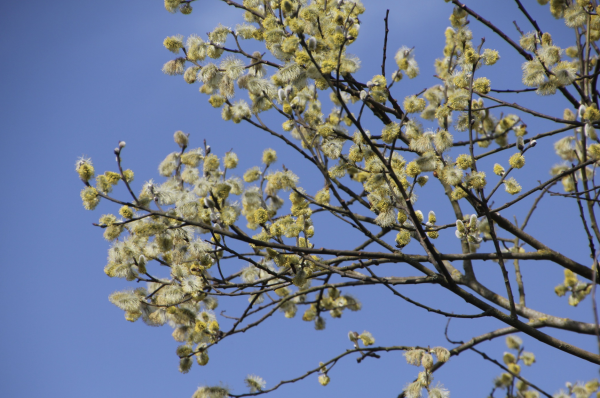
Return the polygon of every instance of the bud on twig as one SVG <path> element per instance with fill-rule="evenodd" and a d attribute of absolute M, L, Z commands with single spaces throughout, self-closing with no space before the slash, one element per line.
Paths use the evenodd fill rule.
<path fill-rule="evenodd" d="M 285 92 L 281 87 L 278 91 L 278 97 L 280 102 L 283 103 L 285 99 Z"/>
<path fill-rule="evenodd" d="M 215 203 L 210 199 L 206 197 L 204 199 L 204 206 L 205 208 L 209 208 L 211 209 L 215 207 Z"/>
<path fill-rule="evenodd" d="M 521 151 L 525 150 L 524 149 L 524 142 L 523 137 L 519 137 L 521 136 L 517 137 L 517 143 L 516 141 L 517 148 Z"/>

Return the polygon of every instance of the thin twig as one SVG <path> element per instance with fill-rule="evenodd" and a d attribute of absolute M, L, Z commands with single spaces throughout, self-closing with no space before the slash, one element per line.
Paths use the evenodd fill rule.
<path fill-rule="evenodd" d="M 382 76 L 386 77 L 385 76 L 385 68 L 386 60 L 387 46 L 388 34 L 389 30 L 388 28 L 388 24 L 389 8 L 388 10 L 387 8 L 386 13 L 384 20 L 385 32 L 384 36 L 383 55 L 382 66 L 381 64 Z"/>

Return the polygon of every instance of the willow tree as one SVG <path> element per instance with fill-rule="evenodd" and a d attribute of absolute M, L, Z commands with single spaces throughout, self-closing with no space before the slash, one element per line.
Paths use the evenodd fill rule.
<path fill-rule="evenodd" d="M 220 25 L 205 37 L 167 36 L 163 45 L 177 56 L 162 67 L 166 75 L 181 75 L 189 85 L 197 84 L 223 119 L 285 143 L 288 149 L 302 156 L 306 165 L 302 173 L 323 179 L 322 189 L 312 193 L 301 187 L 297 173 L 281 164 L 275 151 L 265 147 L 261 164 L 234 176 L 239 157 L 233 152 L 214 153 L 208 144 L 191 149 L 189 135 L 178 130 L 173 137 L 178 148 L 159 164 L 161 179 L 134 186 L 134 171 L 122 168 L 125 141 L 115 149 L 117 169 L 96 176 L 91 160 L 82 157 L 75 167 L 85 186 L 81 193 L 85 209 L 93 210 L 102 199 L 121 207 L 113 214 L 102 215 L 97 225 L 111 244 L 105 275 L 148 285 L 110 294 L 110 301 L 124 311 L 127 321 L 173 326 L 180 372 L 188 373 L 194 362 L 206 366 L 212 346 L 260 325 L 276 313 L 314 323 L 315 330 L 325 329 L 326 320 L 360 309 L 360 287 L 374 285 L 396 297 L 450 319 L 492 317 L 505 326 L 457 344 L 448 338 L 448 347 L 420 347 L 401 340 L 394 346 L 378 346 L 372 333 L 349 331 L 349 349 L 290 379 L 267 384 L 260 376 L 247 376 L 248 393 L 235 393 L 221 385 L 199 387 L 194 398 L 260 395 L 312 376 L 325 386 L 335 374 L 335 364 L 349 357 L 361 361 L 402 351 L 406 361 L 418 368 L 402 392 L 406 397 L 448 397 L 448 390 L 432 381 L 432 374 L 464 350 L 474 350 L 501 368 L 493 388 L 511 396 L 551 396 L 523 375 L 521 365 L 533 365 L 535 354 L 525 351 L 518 333 L 589 362 L 600 365 L 600 355 L 552 337 L 552 329 L 597 336 L 600 345 L 596 307 L 590 313 L 591 322 L 562 318 L 527 306 L 521 268 L 533 260 L 553 263 L 547 274 L 562 282 L 552 292 L 575 306 L 596 292 L 599 234 L 597 215 L 600 191 L 594 176 L 600 157 L 598 96 L 600 19 L 595 0 L 552 0 L 548 11 L 574 32 L 572 47 L 560 48 L 517 0 L 516 4 L 531 26 L 508 35 L 471 8 L 455 0 L 431 87 L 399 100 L 394 94 L 403 81 L 420 75 L 414 48 L 397 48 L 394 70 L 386 69 L 388 20 L 386 13 L 381 70 L 371 71 L 369 82 L 355 79 L 361 60 L 347 51 L 359 36 L 364 5 L 355 0 L 245 0 L 241 3 L 223 0 L 246 21 L 232 28 Z M 525 230 L 537 205 L 547 193 L 572 199 L 581 219 L 567 221 L 557 234 L 581 227 L 588 239 L 577 250 L 590 252 L 585 265 L 551 248 Z M 470 31 L 470 18 L 488 27 L 522 57 L 522 89 L 497 90 L 485 75 L 501 56 Z M 399 285 L 432 285 L 456 295 L 472 306 L 472 314 L 457 314 L 450 309 L 433 308 L 400 294 Z M 526 158 L 540 140 L 553 140 L 558 165 L 550 170 L 551 178 L 528 170 Z M 441 186 L 455 222 L 439 225 L 435 212 L 418 210 L 417 195 L 427 195 L 432 186 Z M 338 223 L 345 234 L 362 235 L 364 242 L 356 247 L 332 246 L 312 223 L 319 216 Z M 560 116 L 502 99 L 506 92 L 523 92 L 525 96 L 551 96 L 566 108 Z M 474 264 L 493 259 L 503 276 L 503 291 L 494 291 L 477 279 Z M 497 361 L 476 350 L 480 342 L 503 337 L 510 351 Z M 214 314 L 221 296 L 245 302 L 245 311 L 225 319 Z M 570 385 L 556 396 L 589 396 L 598 390 L 597 380 Z M 528 135 L 524 114 L 556 123 L 555 129 Z M 192 13 L 192 0 L 164 0 L 168 12 Z M 412 277 L 380 272 L 379 264 L 398 264 L 415 271 Z M 531 207 L 521 224 L 508 218 L 516 203 Z M 110 196 L 113 185 L 124 183 L 130 198 Z M 454 252 L 437 249 L 438 240 L 453 241 Z M 263 122 L 265 112 L 269 112 L 276 124 Z M 246 50 L 256 45 L 266 47 L 265 52 Z M 157 276 L 166 268 L 169 277 Z"/>

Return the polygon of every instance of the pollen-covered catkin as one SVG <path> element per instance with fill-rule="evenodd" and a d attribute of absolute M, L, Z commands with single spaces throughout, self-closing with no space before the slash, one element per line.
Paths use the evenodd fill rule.
<path fill-rule="evenodd" d="M 261 176 L 261 172 L 259 168 L 258 167 L 254 167 L 250 169 L 249 169 L 244 173 L 243 178 L 245 182 L 250 183 L 258 180 Z"/>
<path fill-rule="evenodd" d="M 468 155 L 464 154 L 462 154 L 457 157 L 456 162 L 457 166 L 464 170 L 468 169 L 468 168 L 472 167 L 473 162 L 472 158 Z"/>
<path fill-rule="evenodd" d="M 184 47 L 183 42 L 183 36 L 181 35 L 175 35 L 177 36 L 172 36 L 165 38 L 163 44 L 165 48 L 174 53 L 178 53 L 180 49 Z"/>
<path fill-rule="evenodd" d="M 481 77 L 476 79 L 473 83 L 473 87 L 474 91 L 479 92 L 477 93 L 485 94 L 489 93 L 491 89 L 490 84 L 490 80 L 484 77 Z"/>
<path fill-rule="evenodd" d="M 233 169 L 237 167 L 238 162 L 238 158 L 236 154 L 232 152 L 227 152 L 224 158 L 224 166 L 229 169 Z"/>
<path fill-rule="evenodd" d="M 426 102 L 423 98 L 419 98 L 413 95 L 413 96 L 406 97 L 404 101 L 404 107 L 406 112 L 409 113 L 415 113 L 420 112 L 424 110 L 426 106 Z"/>
<path fill-rule="evenodd" d="M 77 163 L 76 170 L 78 173 L 82 181 L 88 181 L 92 178 L 94 177 L 95 172 L 94 168 L 90 159 L 81 158 Z"/>
<path fill-rule="evenodd" d="M 398 233 L 395 240 L 398 247 L 402 248 L 407 245 L 410 241 L 411 239 L 410 232 L 404 229 L 399 232 Z"/>
<path fill-rule="evenodd" d="M 516 180 L 512 177 L 511 178 L 504 180 L 504 183 L 506 192 L 512 195 L 516 194 L 520 192 L 522 188 L 521 187 Z"/>
<path fill-rule="evenodd" d="M 132 218 L 133 218 L 134 213 L 132 209 L 128 206 L 126 205 L 120 208 L 122 209 L 119 210 L 119 214 L 125 218 L 129 219 Z"/>
<path fill-rule="evenodd" d="M 417 162 L 413 161 L 406 166 L 406 173 L 411 177 L 416 177 L 419 173 L 420 175 L 421 170 Z"/>
<path fill-rule="evenodd" d="M 260 225 L 264 224 L 268 219 L 269 218 L 268 213 L 265 209 L 259 208 L 254 213 L 254 218 L 256 223 Z"/>
<path fill-rule="evenodd" d="M 499 176 L 503 176 L 505 172 L 505 169 L 500 164 L 496 163 L 493 168 L 494 174 L 498 175 Z"/>
<path fill-rule="evenodd" d="M 262 160 L 264 164 L 269 165 L 273 163 L 277 160 L 277 156 L 275 150 L 269 148 L 269 149 L 264 150 Z"/>
<path fill-rule="evenodd" d="M 520 153 L 515 153 L 510 157 L 509 161 L 509 165 L 514 168 L 518 169 L 522 168 L 525 164 L 525 160 L 524 156 Z"/>
<path fill-rule="evenodd" d="M 490 49 L 485 49 L 482 55 L 483 61 L 485 65 L 493 65 L 498 61 L 500 57 L 498 51 Z"/>

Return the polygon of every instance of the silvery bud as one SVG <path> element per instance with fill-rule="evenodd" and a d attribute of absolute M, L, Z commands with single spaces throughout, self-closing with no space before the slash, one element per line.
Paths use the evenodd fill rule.
<path fill-rule="evenodd" d="M 597 140 L 598 138 L 595 130 L 591 123 L 586 123 L 584 130 L 586 137 L 588 137 L 594 140 Z"/>
<path fill-rule="evenodd" d="M 215 204 L 212 200 L 206 197 L 204 199 L 204 207 L 206 208 L 210 208 L 210 209 L 214 208 Z"/>
<path fill-rule="evenodd" d="M 351 331 L 348 333 L 348 337 L 351 342 L 355 343 L 359 340 L 358 339 L 359 334 L 357 332 Z"/>
<path fill-rule="evenodd" d="M 523 137 L 518 136 L 517 139 L 516 143 L 517 147 L 520 151 L 523 151 L 524 147 L 524 142 Z"/>
<path fill-rule="evenodd" d="M 188 134 L 186 134 L 181 131 L 176 131 L 174 134 L 174 141 L 182 148 L 187 146 L 188 144 Z"/>
<path fill-rule="evenodd" d="M 477 216 L 476 214 L 472 214 L 470 218 L 470 222 L 469 226 L 471 230 L 475 230 L 475 228 L 477 225 Z"/>

